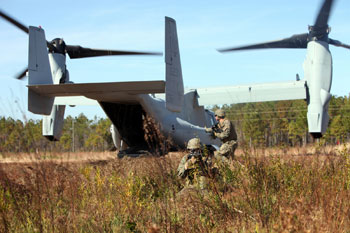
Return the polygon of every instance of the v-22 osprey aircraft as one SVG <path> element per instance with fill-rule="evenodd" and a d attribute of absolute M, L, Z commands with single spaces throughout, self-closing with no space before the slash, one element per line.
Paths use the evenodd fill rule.
<path fill-rule="evenodd" d="M 59 140 L 63 126 L 64 114 L 66 105 L 73 105 L 98 103 L 112 122 L 112 138 L 118 150 L 126 147 L 131 148 L 133 152 L 140 150 L 155 150 L 160 139 L 169 142 L 171 146 L 184 147 L 186 142 L 193 137 L 200 137 L 203 143 L 213 145 L 220 145 L 220 141 L 211 138 L 204 130 L 204 126 L 210 127 L 215 124 L 215 115 L 198 104 L 198 94 L 196 90 L 191 90 L 184 94 L 183 82 L 177 33 L 175 20 L 165 17 L 165 48 L 166 80 L 127 82 L 99 83 L 82 83 L 76 84 L 70 81 L 69 73 L 66 67 L 66 53 L 71 59 L 97 56 L 120 55 L 158 55 L 158 53 L 134 52 L 128 52 L 100 50 L 86 48 L 79 46 L 66 45 L 62 39 L 55 39 L 50 42 L 46 41 L 44 29 L 32 26 L 28 28 L 3 12 L 0 11 L 2 17 L 29 34 L 29 51 L 28 68 L 17 78 L 22 78 L 27 71 L 28 81 L 28 110 L 33 113 L 43 115 L 43 135 L 50 140 Z M 165 93 L 165 99 L 154 95 Z M 86 98 L 73 98 L 76 96 L 82 96 Z M 87 98 L 95 102 L 86 101 Z"/>
<path fill-rule="evenodd" d="M 216 123 L 213 113 L 203 107 L 207 105 L 214 105 L 255 102 L 303 99 L 307 100 L 308 106 L 307 114 L 309 131 L 315 138 L 321 137 L 328 127 L 328 104 L 331 96 L 330 91 L 332 76 L 332 64 L 328 44 L 350 48 L 340 42 L 328 38 L 328 18 L 333 1 L 325 0 L 317 17 L 315 25 L 311 27 L 309 33 L 298 35 L 276 42 L 280 48 L 288 47 L 307 48 L 307 56 L 304 64 L 305 80 L 232 86 L 201 88 L 184 91 L 176 24 L 174 19 L 165 16 L 165 57 L 166 75 L 165 80 L 128 82 L 96 83 L 83 83 L 77 84 L 70 82 L 65 62 L 67 52 L 70 58 L 95 56 L 116 55 L 105 51 L 88 49 L 78 46 L 67 46 L 60 38 L 50 42 L 46 41 L 44 29 L 32 26 L 27 29 L 29 34 L 28 95 L 28 110 L 34 113 L 44 115 L 43 122 L 43 135 L 52 140 L 58 140 L 62 130 L 65 109 L 65 105 L 77 105 L 83 103 L 72 98 L 76 96 L 82 96 L 95 101 L 100 105 L 113 124 L 112 137 L 118 149 L 122 149 L 121 142 L 136 150 L 152 150 L 159 141 L 169 141 L 173 145 L 184 147 L 187 141 L 194 137 L 199 137 L 204 144 L 211 145 L 218 147 L 222 143 L 217 139 L 213 139 L 209 134 L 205 133 L 204 127 L 211 127 Z M 20 28 L 24 26 L 0 11 L 1 16 Z M 243 49 L 247 47 L 223 49 L 222 52 Z M 266 43 L 260 46 L 264 48 L 272 45 Z M 160 93 L 165 93 L 165 99 L 160 97 Z"/>

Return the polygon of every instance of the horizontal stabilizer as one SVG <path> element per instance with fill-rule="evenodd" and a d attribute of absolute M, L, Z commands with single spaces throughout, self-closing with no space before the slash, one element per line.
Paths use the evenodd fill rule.
<path fill-rule="evenodd" d="M 272 83 L 256 84 L 233 86 L 214 87 L 204 88 L 198 88 L 197 91 L 200 97 L 198 100 L 200 105 L 215 105 L 232 104 L 254 102 L 274 101 L 289 100 L 302 99 L 306 99 L 306 93 L 307 93 L 305 81 L 299 81 L 280 82 Z"/>
<path fill-rule="evenodd" d="M 102 83 L 86 83 L 74 84 L 70 83 L 50 85 L 28 85 L 29 90 L 43 96 L 50 96 L 54 97 L 59 96 L 82 96 L 99 101 L 114 102 L 131 102 L 135 101 L 135 95 L 141 94 L 160 93 L 165 93 L 165 81 L 137 81 L 135 82 L 124 82 Z"/>

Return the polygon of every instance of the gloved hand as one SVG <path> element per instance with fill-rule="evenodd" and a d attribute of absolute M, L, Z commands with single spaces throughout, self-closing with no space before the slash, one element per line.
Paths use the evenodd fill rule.
<path fill-rule="evenodd" d="M 190 168 L 194 163 L 195 165 L 196 159 L 197 158 L 193 157 L 191 159 L 186 162 L 184 167 L 185 169 L 186 170 Z"/>
<path fill-rule="evenodd" d="M 213 129 L 211 128 L 209 128 L 205 127 L 205 132 L 208 133 L 213 133 Z"/>

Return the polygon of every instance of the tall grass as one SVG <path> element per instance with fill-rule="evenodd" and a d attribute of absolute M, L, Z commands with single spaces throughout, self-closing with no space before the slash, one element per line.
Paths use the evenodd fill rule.
<path fill-rule="evenodd" d="M 0 164 L 0 232 L 7 232 L 283 232 L 345 232 L 350 229 L 350 154 L 348 148 L 344 147 L 336 153 L 334 148 L 325 156 L 318 150 L 312 155 L 291 155 L 279 150 L 273 153 L 250 151 L 245 151 L 228 166 L 220 166 L 218 175 L 210 181 L 208 190 L 183 189 L 183 181 L 176 177 L 176 168 L 184 153 L 170 153 L 164 157 L 156 158 L 152 157 L 113 159 L 80 163 L 69 163 L 65 161 L 39 160 L 19 164 L 13 163 Z"/>

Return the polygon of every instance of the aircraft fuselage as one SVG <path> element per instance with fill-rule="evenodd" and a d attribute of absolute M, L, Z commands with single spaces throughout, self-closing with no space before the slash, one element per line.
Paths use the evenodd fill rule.
<path fill-rule="evenodd" d="M 136 99 L 139 104 L 124 104 L 101 102 L 99 103 L 116 128 L 121 139 L 130 147 L 134 147 L 142 149 L 151 149 L 148 141 L 149 137 L 161 140 L 166 140 L 181 148 L 185 147 L 188 140 L 194 137 L 199 137 L 202 143 L 219 146 L 220 142 L 218 139 L 214 140 L 204 131 L 204 126 L 211 127 L 215 122 L 215 118 L 213 112 L 209 111 L 198 105 L 198 96 L 197 91 L 193 90 L 186 93 L 184 97 L 184 104 L 181 112 L 172 112 L 167 109 L 165 100 L 148 94 L 141 95 L 137 95 Z M 150 122 L 149 117 L 155 128 L 148 130 L 146 125 Z M 158 131 L 161 135 L 155 137 L 147 134 L 154 134 Z M 165 143 L 161 141 L 157 143 Z"/>

